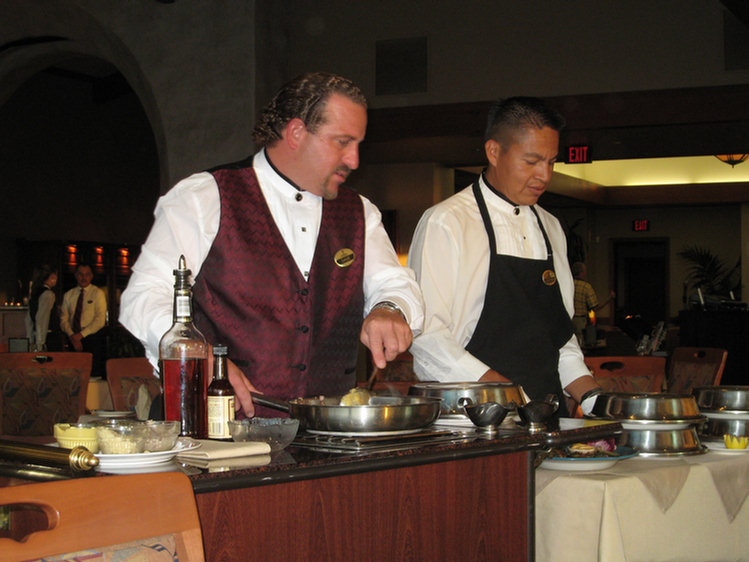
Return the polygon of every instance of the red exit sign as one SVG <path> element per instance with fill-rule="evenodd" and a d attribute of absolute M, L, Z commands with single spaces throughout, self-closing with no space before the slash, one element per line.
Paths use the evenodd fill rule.
<path fill-rule="evenodd" d="M 638 232 L 644 232 L 649 231 L 649 219 L 634 219 L 632 222 L 633 231 Z"/>
<path fill-rule="evenodd" d="M 577 146 L 568 146 L 566 157 L 567 155 L 566 163 L 570 164 L 577 163 L 588 163 L 592 162 L 592 152 L 589 146 L 585 145 L 581 145 Z"/>

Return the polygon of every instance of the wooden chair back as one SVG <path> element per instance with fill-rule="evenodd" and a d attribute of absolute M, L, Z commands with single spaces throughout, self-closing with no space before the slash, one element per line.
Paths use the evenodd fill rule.
<path fill-rule="evenodd" d="M 160 394 L 161 390 L 160 382 L 155 373 L 153 367 L 145 357 L 109 358 L 106 363 L 107 380 L 112 398 L 113 408 L 120 411 L 134 411 L 140 387 L 146 385 L 151 401 Z"/>
<path fill-rule="evenodd" d="M 714 348 L 676 347 L 673 352 L 670 359 L 667 380 L 667 388 L 670 393 L 690 394 L 695 387 L 704 386 L 716 386 L 720 384 L 725 366 L 728 352 L 724 349 Z"/>
<path fill-rule="evenodd" d="M 658 356 L 603 356 L 597 357 L 585 357 L 586 364 L 601 387 L 607 392 L 622 392 L 629 393 L 652 392 L 662 392 L 666 371 L 666 358 Z"/>
<path fill-rule="evenodd" d="M 54 422 L 76 422 L 80 416 L 86 412 L 86 401 L 92 362 L 92 354 L 83 352 L 47 352 L 43 353 L 0 353 L 0 410 L 3 414 L 0 418 L 0 434 L 9 435 L 52 435 Z"/>
<path fill-rule="evenodd" d="M 12 536 L 0 535 L 0 562 L 7 562 L 85 552 L 80 557 L 70 556 L 63 559 L 105 559 L 97 553 L 115 553 L 111 559 L 153 560 L 147 554 L 166 549 L 182 562 L 204 562 L 204 554 L 201 530 L 192 486 L 186 475 L 178 471 L 129 475 L 82 478 L 0 488 L 0 506 L 9 504 Z"/>

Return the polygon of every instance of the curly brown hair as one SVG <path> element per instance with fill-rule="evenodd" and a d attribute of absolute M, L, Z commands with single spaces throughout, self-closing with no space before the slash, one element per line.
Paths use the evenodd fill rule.
<path fill-rule="evenodd" d="M 284 127 L 294 118 L 301 119 L 309 131 L 314 133 L 323 122 L 326 103 L 331 94 L 339 94 L 366 108 L 367 101 L 360 89 L 350 80 L 331 73 L 315 72 L 298 76 L 284 85 L 264 108 L 252 134 L 255 142 L 259 147 L 269 146 L 281 139 Z"/>

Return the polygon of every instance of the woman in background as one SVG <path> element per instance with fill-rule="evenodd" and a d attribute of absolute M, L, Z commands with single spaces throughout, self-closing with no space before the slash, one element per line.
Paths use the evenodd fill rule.
<path fill-rule="evenodd" d="M 32 283 L 28 314 L 25 320 L 26 324 L 26 329 L 31 351 L 48 351 L 47 342 L 51 324 L 53 332 L 59 330 L 58 316 L 55 312 L 55 294 L 52 289 L 56 286 L 58 278 L 56 270 L 48 265 L 43 265 L 36 272 Z M 51 351 L 57 350 L 55 345 L 50 341 Z M 51 317 L 55 320 L 50 322 Z"/>

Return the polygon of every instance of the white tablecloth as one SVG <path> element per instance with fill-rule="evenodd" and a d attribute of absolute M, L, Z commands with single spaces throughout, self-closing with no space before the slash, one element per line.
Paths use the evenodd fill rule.
<path fill-rule="evenodd" d="M 536 558 L 538 562 L 633 561 L 726 561 L 749 560 L 749 502 L 745 501 L 749 491 L 749 453 L 728 453 L 711 451 L 706 454 L 676 458 L 649 458 L 637 457 L 620 461 L 614 467 L 598 472 L 561 472 L 539 468 L 536 472 Z"/>

